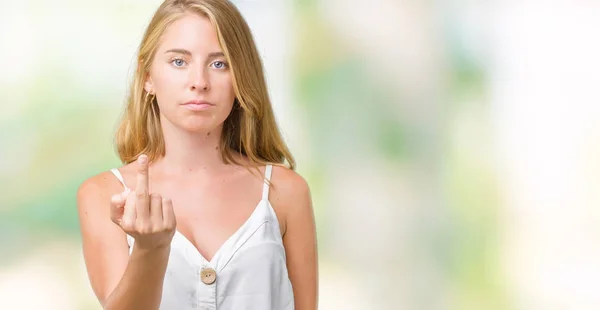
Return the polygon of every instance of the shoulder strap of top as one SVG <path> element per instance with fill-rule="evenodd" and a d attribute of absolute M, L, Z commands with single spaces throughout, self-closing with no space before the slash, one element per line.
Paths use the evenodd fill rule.
<path fill-rule="evenodd" d="M 110 170 L 121 183 L 124 187 L 126 190 L 127 188 L 127 187 L 121 174 L 119 170 L 115 168 L 114 168 Z"/>
<path fill-rule="evenodd" d="M 267 164 L 265 170 L 265 175 L 263 189 L 262 199 L 264 200 L 268 200 L 269 191 L 270 185 L 269 185 L 272 172 L 272 166 L 271 164 Z"/>

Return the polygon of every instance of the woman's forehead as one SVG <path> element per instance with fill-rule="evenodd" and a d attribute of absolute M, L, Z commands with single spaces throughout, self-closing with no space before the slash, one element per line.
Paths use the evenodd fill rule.
<path fill-rule="evenodd" d="M 169 50 L 183 50 L 191 52 L 193 54 L 207 54 L 217 52 L 221 50 L 217 34 L 213 25 L 208 18 L 195 14 L 189 13 L 174 22 L 166 28 L 161 38 L 158 50 L 163 53 Z"/>

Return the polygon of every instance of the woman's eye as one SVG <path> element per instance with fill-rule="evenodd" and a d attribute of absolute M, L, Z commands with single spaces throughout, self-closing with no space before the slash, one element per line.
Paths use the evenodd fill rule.
<path fill-rule="evenodd" d="M 215 67 L 217 69 L 222 69 L 226 67 L 226 63 L 221 61 L 216 61 L 212 63 L 213 67 Z"/>
<path fill-rule="evenodd" d="M 172 59 L 172 63 L 177 67 L 180 67 L 184 65 L 185 63 L 185 61 L 181 59 L 174 59 L 173 61 Z"/>

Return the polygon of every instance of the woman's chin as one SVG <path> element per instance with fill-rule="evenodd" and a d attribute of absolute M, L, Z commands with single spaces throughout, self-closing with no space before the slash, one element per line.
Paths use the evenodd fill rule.
<path fill-rule="evenodd" d="M 220 127 L 221 124 L 216 124 L 213 122 L 195 122 L 191 123 L 181 124 L 180 128 L 187 132 L 197 134 L 203 133 L 207 134 L 213 132 Z"/>
<path fill-rule="evenodd" d="M 221 129 L 224 121 L 215 115 L 196 115 L 192 117 L 189 116 L 173 118 L 165 117 L 161 120 L 163 126 L 163 130 L 168 130 L 169 127 L 174 129 L 192 134 L 197 134 L 202 133 L 206 134 L 214 132 Z"/>

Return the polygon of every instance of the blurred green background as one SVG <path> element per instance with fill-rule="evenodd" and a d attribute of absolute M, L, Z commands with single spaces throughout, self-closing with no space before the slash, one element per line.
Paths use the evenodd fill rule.
<path fill-rule="evenodd" d="M 595 290 L 600 284 L 600 231 L 598 227 L 600 131 L 600 77 L 599 2 L 555 3 L 486 1 L 346 0 L 234 0 L 251 26 L 263 58 L 275 112 L 285 137 L 298 161 L 298 171 L 311 185 L 317 221 L 320 256 L 320 309 L 600 309 L 600 295 Z M 49 1 L 29 0 L 25 1 L 0 1 L 0 156 L 0 309 L 100 309 L 88 283 L 81 248 L 74 193 L 85 178 L 120 165 L 113 147 L 113 134 L 123 106 L 137 45 L 150 18 L 161 1 Z"/>

